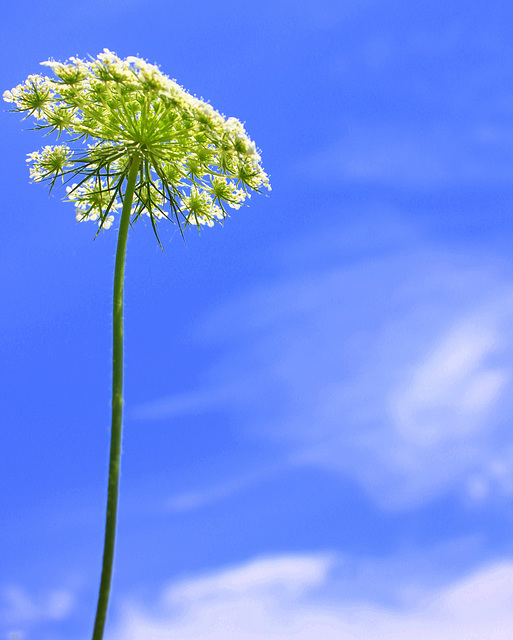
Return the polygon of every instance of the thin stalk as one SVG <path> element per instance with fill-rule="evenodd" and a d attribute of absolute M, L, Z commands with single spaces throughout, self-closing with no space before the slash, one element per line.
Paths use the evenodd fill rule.
<path fill-rule="evenodd" d="M 140 162 L 139 157 L 133 157 L 127 179 L 119 231 L 116 255 L 113 302 L 113 366 L 112 389 L 112 419 L 108 487 L 105 534 L 101 580 L 92 640 L 102 640 L 107 613 L 110 591 L 114 555 L 120 468 L 122 425 L 123 391 L 123 295 L 126 246 L 132 203 Z"/>

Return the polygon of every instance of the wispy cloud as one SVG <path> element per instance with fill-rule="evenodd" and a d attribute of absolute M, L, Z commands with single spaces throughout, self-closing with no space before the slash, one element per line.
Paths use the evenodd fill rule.
<path fill-rule="evenodd" d="M 136 420 L 159 420 L 171 418 L 183 415 L 197 414 L 210 411 L 217 408 L 225 406 L 227 401 L 233 397 L 234 390 L 229 387 L 220 385 L 215 387 L 211 386 L 181 394 L 177 394 L 143 404 L 133 408 L 128 413 L 129 417 Z"/>
<path fill-rule="evenodd" d="M 510 414 L 504 400 L 511 385 L 513 361 L 513 285 L 503 273 L 499 263 L 483 256 L 466 257 L 419 247 L 357 258 L 347 266 L 325 268 L 270 284 L 215 312 L 205 320 L 203 334 L 221 335 L 220 325 L 235 343 L 232 359 L 225 357 L 211 378 L 224 380 L 239 390 L 230 407 L 249 434 L 287 441 L 298 462 L 319 465 L 353 477 L 385 508 L 407 507 L 449 490 L 462 490 L 468 495 L 509 494 L 513 484 L 513 439 L 502 426 Z"/>
<path fill-rule="evenodd" d="M 315 638 L 339 640 L 384 640 L 389 637 L 398 640 L 423 640 L 464 638 L 468 640 L 509 640 L 513 616 L 511 601 L 513 597 L 513 563 L 506 561 L 482 568 L 474 573 L 447 585 L 409 596 L 408 602 L 397 606 L 385 605 L 367 598 L 356 599 L 340 595 L 340 562 L 334 555 L 303 555 L 262 558 L 208 575 L 172 584 L 163 589 L 158 605 L 150 608 L 133 601 L 125 603 L 121 619 L 112 637 L 116 640 L 163 640 L 171 637 L 195 640 L 247 640 L 252 638 L 308 640 Z"/>
<path fill-rule="evenodd" d="M 334 181 L 397 186 L 405 189 L 446 187 L 452 184 L 456 186 L 510 182 L 513 176 L 513 156 L 511 149 L 513 130 L 484 123 L 480 125 L 459 123 L 453 123 L 449 126 L 441 123 L 421 126 L 416 122 L 411 126 L 406 123 L 380 122 L 378 128 L 372 124 L 347 123 L 343 128 L 347 132 L 331 146 L 319 151 L 297 166 L 300 172 L 320 181 Z"/>
<path fill-rule="evenodd" d="M 8 638 L 23 640 L 26 636 L 27 630 L 47 622 L 57 622 L 69 618 L 76 608 L 76 594 L 74 590 L 67 588 L 48 590 L 34 595 L 22 586 L 16 585 L 5 585 L 0 590 L 0 623 L 3 629 L 7 630 Z"/>
<path fill-rule="evenodd" d="M 191 511 L 214 503 L 234 495 L 247 488 L 266 480 L 274 475 L 283 471 L 287 466 L 287 462 L 283 462 L 275 467 L 260 468 L 248 473 L 236 476 L 227 481 L 216 484 L 200 490 L 186 492 L 173 496 L 165 501 L 164 509 L 172 513 L 177 512 Z M 289 466 L 294 463 L 289 462 Z"/>
<path fill-rule="evenodd" d="M 354 478 L 380 506 L 390 509 L 409 508 L 451 490 L 478 500 L 513 494 L 513 437 L 504 426 L 512 416 L 506 400 L 513 385 L 513 283 L 499 261 L 491 256 L 435 250 L 397 225 L 399 241 L 387 236 L 381 248 L 377 242 L 365 251 L 357 229 L 355 243 L 348 228 L 338 235 L 332 230 L 330 243 L 311 242 L 307 263 L 300 263 L 304 250 L 287 254 L 294 262 L 286 274 L 212 311 L 194 332 L 222 349 L 222 358 L 210 370 L 201 392 L 165 399 L 147 407 L 140 416 L 163 418 L 179 411 L 223 410 L 247 437 L 280 441 L 287 464 L 315 465 Z M 234 493 L 240 484 L 236 482 L 180 498 L 173 508 L 188 508 Z M 339 252 L 342 245 L 352 250 Z"/>
<path fill-rule="evenodd" d="M 494 365 L 492 357 L 502 351 L 501 336 L 494 325 L 494 318 L 483 318 L 474 316 L 448 330 L 426 355 L 405 374 L 390 402 L 390 413 L 399 438 L 423 448 L 430 448 L 449 445 L 455 439 L 470 438 L 482 429 L 483 422 L 510 378 L 510 367 Z"/>

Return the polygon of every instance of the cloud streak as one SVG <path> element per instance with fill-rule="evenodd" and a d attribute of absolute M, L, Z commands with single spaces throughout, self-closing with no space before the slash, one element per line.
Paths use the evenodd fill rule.
<path fill-rule="evenodd" d="M 457 185 L 494 185 L 510 182 L 513 176 L 513 157 L 510 152 L 513 132 L 510 128 L 500 128 L 486 124 L 468 124 L 466 129 L 462 124 L 448 126 L 435 123 L 422 127 L 416 121 L 414 127 L 403 123 L 379 123 L 379 128 L 349 122 L 344 128 L 347 133 L 332 145 L 321 150 L 297 166 L 299 172 L 322 182 L 334 180 L 354 184 L 372 184 L 405 188 L 429 189 Z"/>
<path fill-rule="evenodd" d="M 54 589 L 34 595 L 22 586 L 16 585 L 4 585 L 0 591 L 0 624 L 6 634 L 4 637 L 14 640 L 23 640 L 28 632 L 46 623 L 54 623 L 69 619 L 76 609 L 76 592 L 68 588 Z"/>
<path fill-rule="evenodd" d="M 506 400 L 512 389 L 513 353 L 513 283 L 496 258 L 435 250 L 398 225 L 398 241 L 389 236 L 365 250 L 364 236 L 355 228 L 355 244 L 351 240 L 351 230 L 330 234 L 330 243 L 311 241 L 306 270 L 301 264 L 301 252 L 288 251 L 290 274 L 263 285 L 210 312 L 193 332 L 223 354 L 210 369 L 201 390 L 155 402 L 140 410 L 140 417 L 165 419 L 179 412 L 225 411 L 247 438 L 275 440 L 284 449 L 284 464 L 314 465 L 354 479 L 382 509 L 414 508 L 449 491 L 479 500 L 513 494 L 513 437 L 504 427 L 511 415 Z M 233 494 L 239 485 L 200 492 L 172 508 L 188 508 Z M 337 246 L 349 247 L 341 266 Z M 323 263 L 329 250 L 336 257 Z M 314 251 L 320 252 L 322 260 L 315 260 Z"/>
<path fill-rule="evenodd" d="M 468 640 L 508 640 L 513 619 L 511 604 L 513 596 L 513 563 L 506 561 L 485 567 L 468 576 L 410 599 L 408 604 L 389 606 L 367 599 L 341 598 L 336 569 L 338 560 L 334 555 L 279 556 L 256 559 L 242 565 L 173 584 L 163 589 L 157 606 L 149 608 L 132 601 L 125 604 L 112 640 L 162 640 L 172 637 L 178 640 L 250 640 L 254 638 L 308 640 L 319 637 L 328 640 L 385 640 L 391 638 L 398 640 L 423 640 L 464 638 Z"/>
<path fill-rule="evenodd" d="M 318 465 L 355 478 L 383 508 L 408 508 L 454 488 L 477 497 L 475 486 L 487 487 L 480 494 L 510 494 L 513 476 L 513 440 L 502 427 L 509 415 L 505 400 L 510 389 L 513 360 L 513 286 L 496 262 L 480 257 L 471 258 L 421 248 L 358 259 L 344 267 L 334 267 L 273 283 L 253 292 L 209 316 L 198 334 L 229 335 L 237 344 L 212 373 L 212 379 L 223 379 L 236 390 L 229 406 L 251 437 L 266 437 L 286 443 L 298 463 Z M 501 475 L 492 469 L 502 468 Z"/>
<path fill-rule="evenodd" d="M 165 501 L 164 510 L 171 513 L 177 513 L 195 510 L 201 508 L 237 494 L 248 487 L 253 486 L 265 480 L 278 473 L 282 472 L 287 465 L 286 463 L 281 463 L 274 467 L 261 468 L 251 472 L 237 476 L 229 480 L 204 489 L 182 493 L 171 497 Z M 293 465 L 293 460 L 289 465 Z"/>

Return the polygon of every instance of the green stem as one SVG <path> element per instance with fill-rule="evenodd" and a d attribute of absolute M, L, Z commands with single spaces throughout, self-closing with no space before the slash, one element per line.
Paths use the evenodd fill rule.
<path fill-rule="evenodd" d="M 112 389 L 112 420 L 108 488 L 104 549 L 100 587 L 92 640 L 102 640 L 104 631 L 109 599 L 113 564 L 116 528 L 121 448 L 123 393 L 123 293 L 126 247 L 133 198 L 140 162 L 139 157 L 133 157 L 128 175 L 126 188 L 123 199 L 123 205 L 117 247 L 115 269 L 113 303 L 113 366 Z"/>

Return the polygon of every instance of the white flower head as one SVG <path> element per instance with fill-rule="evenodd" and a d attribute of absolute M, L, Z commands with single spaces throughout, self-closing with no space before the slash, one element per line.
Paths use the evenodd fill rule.
<path fill-rule="evenodd" d="M 225 206 L 238 209 L 252 190 L 270 189 L 268 176 L 262 168 L 255 143 L 249 138 L 242 123 L 234 117 L 226 118 L 208 103 L 190 94 L 155 65 L 133 55 L 123 60 L 106 48 L 96 59 L 84 60 L 74 57 L 63 63 L 51 60 L 41 63 L 54 73 L 54 78 L 32 75 L 23 83 L 3 94 L 4 100 L 16 106 L 13 110 L 36 117 L 36 129 L 70 135 L 68 144 L 44 147 L 41 151 L 29 154 L 30 176 L 34 181 L 49 181 L 52 186 L 57 178 L 78 180 L 68 191 L 67 199 L 75 204 L 77 219 L 95 221 L 104 229 L 111 227 L 122 201 L 131 158 L 138 158 L 139 168 L 132 210 L 132 222 L 145 215 L 150 217 L 154 230 L 157 222 L 165 217 L 179 224 L 211 225 L 227 216 Z"/>

